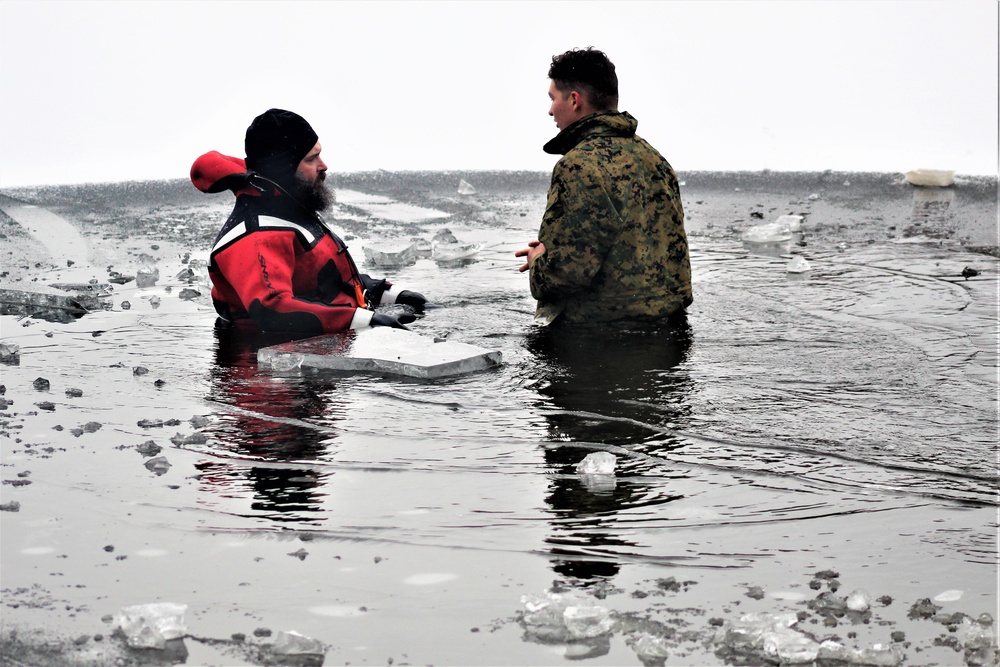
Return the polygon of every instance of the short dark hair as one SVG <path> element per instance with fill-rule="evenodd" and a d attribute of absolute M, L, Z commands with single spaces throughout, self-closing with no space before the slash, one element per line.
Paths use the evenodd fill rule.
<path fill-rule="evenodd" d="M 575 89 L 583 93 L 590 105 L 599 110 L 606 110 L 616 108 L 618 101 L 618 80 L 614 66 L 605 53 L 592 47 L 584 49 L 573 49 L 562 54 L 553 56 L 548 75 L 559 91 L 565 94 Z"/>

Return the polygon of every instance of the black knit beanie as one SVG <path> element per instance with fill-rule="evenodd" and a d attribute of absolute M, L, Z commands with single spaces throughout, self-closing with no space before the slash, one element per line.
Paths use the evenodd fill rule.
<path fill-rule="evenodd" d="M 300 162 L 317 143 L 319 138 L 308 122 L 296 113 L 280 109 L 270 109 L 254 119 L 247 130 L 245 140 L 246 162 L 248 169 L 279 181 L 288 182 L 294 175 Z"/>

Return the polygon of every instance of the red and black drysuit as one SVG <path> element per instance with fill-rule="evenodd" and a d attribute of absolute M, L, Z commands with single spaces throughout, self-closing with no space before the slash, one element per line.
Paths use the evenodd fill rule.
<path fill-rule="evenodd" d="M 401 290 L 384 280 L 376 280 L 359 273 L 346 245 L 317 213 L 308 211 L 290 197 L 248 176 L 243 160 L 212 152 L 199 157 L 192 168 L 191 179 L 204 193 L 233 189 L 237 196 L 235 207 L 216 239 L 210 258 L 209 271 L 213 286 L 212 298 L 220 318 L 228 323 L 250 319 L 261 331 L 312 334 L 331 333 L 371 326 L 374 312 L 367 307 L 393 302 Z"/>

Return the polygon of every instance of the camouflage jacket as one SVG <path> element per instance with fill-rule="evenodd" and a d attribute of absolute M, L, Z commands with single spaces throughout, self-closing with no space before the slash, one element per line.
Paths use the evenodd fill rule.
<path fill-rule="evenodd" d="M 538 301 L 538 315 L 550 321 L 558 316 L 571 323 L 665 318 L 692 303 L 691 270 L 678 181 L 672 166 L 649 144 L 635 134 L 637 122 L 628 112 L 604 111 L 578 120 L 545 145 L 545 152 L 564 155 L 554 167 L 547 204 L 538 236 L 547 250 L 533 261 L 530 270 L 530 291 Z"/>

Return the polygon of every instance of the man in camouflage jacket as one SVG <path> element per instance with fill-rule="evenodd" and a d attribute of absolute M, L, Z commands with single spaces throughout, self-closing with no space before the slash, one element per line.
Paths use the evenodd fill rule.
<path fill-rule="evenodd" d="M 572 323 L 662 319 L 682 312 L 692 302 L 691 271 L 677 176 L 671 166 L 651 145 L 635 134 L 637 122 L 628 112 L 617 112 L 617 80 L 613 65 L 602 52 L 591 49 L 571 51 L 555 57 L 549 71 L 551 112 L 561 132 L 543 148 L 547 153 L 563 155 L 554 169 L 538 240 L 514 254 L 527 259 L 520 271 L 530 270 L 530 291 L 538 301 L 538 317 L 550 323 L 557 318 Z"/>

